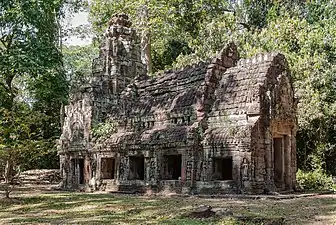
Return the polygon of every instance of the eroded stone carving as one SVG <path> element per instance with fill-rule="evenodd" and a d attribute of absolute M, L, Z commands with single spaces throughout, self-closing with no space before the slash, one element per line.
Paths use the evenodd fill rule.
<path fill-rule="evenodd" d="M 243 161 L 241 167 L 241 178 L 243 182 L 246 181 L 250 180 L 249 168 L 249 164 L 246 158 L 243 158 Z"/>

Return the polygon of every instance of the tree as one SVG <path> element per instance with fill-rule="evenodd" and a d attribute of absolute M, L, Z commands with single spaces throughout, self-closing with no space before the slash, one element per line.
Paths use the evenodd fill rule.
<path fill-rule="evenodd" d="M 26 1 L 12 0 L 0 2 L 0 100 L 0 114 L 1 122 L 0 126 L 1 136 L 0 142 L 2 159 L 6 162 L 1 164 L 2 171 L 5 171 L 5 182 L 8 186 L 12 181 L 15 169 L 20 163 L 20 154 L 23 149 L 31 149 L 36 147 L 36 144 L 40 138 L 47 140 L 55 136 L 60 129 L 59 128 L 57 117 L 60 105 L 64 102 L 67 97 L 67 92 L 68 88 L 65 77 L 62 61 L 62 55 L 59 48 L 60 39 L 59 32 L 59 20 L 62 15 L 63 0 L 50 0 L 42 1 L 30 0 Z M 33 115 L 38 115 L 41 127 L 37 127 L 28 119 L 36 117 Z"/>
<path fill-rule="evenodd" d="M 81 84 L 89 81 L 91 75 L 92 63 L 93 59 L 98 56 L 98 48 L 91 44 L 90 45 L 80 46 L 66 46 L 63 48 L 64 64 L 64 68 L 66 72 L 67 78 L 68 83 L 71 89 L 75 89 Z"/>
<path fill-rule="evenodd" d="M 30 166 L 32 166 L 28 164 L 34 161 L 27 162 L 27 158 L 32 159 L 40 156 L 36 153 L 48 152 L 48 147 L 50 147 L 49 140 L 43 138 L 42 126 L 44 114 L 35 111 L 26 104 L 16 102 L 13 106 L 12 111 L 3 108 L 1 109 L 0 132 L 0 173 L 2 178 L 4 178 L 4 183 L 5 195 L 8 199 L 10 193 L 18 182 L 19 184 L 19 177 L 21 170 Z"/>

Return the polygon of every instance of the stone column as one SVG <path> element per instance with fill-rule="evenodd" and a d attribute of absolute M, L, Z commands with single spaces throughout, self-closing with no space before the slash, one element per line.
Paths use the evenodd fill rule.
<path fill-rule="evenodd" d="M 273 141 L 272 136 L 269 130 L 266 130 L 265 133 L 265 141 L 265 160 L 266 178 L 265 183 L 267 188 L 270 189 L 272 189 L 274 185 L 273 177 L 274 173 L 274 169 L 273 152 L 274 151 L 273 146 Z"/>
<path fill-rule="evenodd" d="M 146 175 L 145 179 L 148 184 L 151 185 L 155 185 L 157 180 L 156 171 L 156 158 L 151 156 L 152 157 L 146 157 L 145 160 L 145 167 Z"/>
<path fill-rule="evenodd" d="M 242 160 L 240 168 L 241 189 L 242 193 L 251 193 L 251 172 L 250 163 L 251 157 L 247 157 L 245 156 Z"/>
<path fill-rule="evenodd" d="M 66 155 L 60 155 L 60 174 L 62 178 L 61 184 L 60 184 L 62 188 L 67 188 L 69 172 L 69 163 L 67 162 Z"/>
<path fill-rule="evenodd" d="M 291 139 L 292 139 L 291 135 L 285 135 L 284 139 L 285 155 L 285 181 L 286 189 L 291 189 L 292 187 L 292 180 L 291 163 Z"/>
<path fill-rule="evenodd" d="M 187 167 L 186 163 L 187 165 L 186 161 L 187 161 L 186 157 L 186 153 L 185 151 L 182 155 L 182 159 L 181 172 L 181 184 L 184 185 L 184 183 L 185 183 L 187 179 L 186 178 L 187 170 L 186 165 Z"/>
<path fill-rule="evenodd" d="M 281 155 L 282 173 L 281 178 L 282 182 L 282 186 L 284 186 L 286 179 L 285 181 L 285 177 L 286 167 L 285 168 L 286 160 L 287 156 L 286 155 L 285 148 L 288 146 L 285 146 L 285 140 L 284 136 L 282 137 L 281 138 Z"/>
<path fill-rule="evenodd" d="M 295 133 L 294 135 L 292 131 L 291 140 L 290 138 L 291 146 L 291 176 L 292 174 L 291 179 L 293 188 L 296 188 L 297 186 L 296 178 L 297 166 L 296 148 L 296 142 Z"/>
<path fill-rule="evenodd" d="M 80 175 L 79 171 L 80 171 L 78 160 L 79 159 L 75 159 L 75 186 L 78 186 L 80 182 Z"/>
<path fill-rule="evenodd" d="M 90 158 L 86 155 L 85 154 L 84 161 L 84 171 L 83 169 L 84 175 L 84 184 L 88 185 L 91 178 L 91 169 Z"/>

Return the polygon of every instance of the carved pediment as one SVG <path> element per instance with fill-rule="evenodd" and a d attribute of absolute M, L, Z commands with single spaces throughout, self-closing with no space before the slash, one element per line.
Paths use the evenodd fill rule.
<path fill-rule="evenodd" d="M 277 87 L 275 88 L 276 93 L 276 97 L 275 101 L 276 101 L 275 109 L 276 117 L 280 119 L 290 119 L 295 117 L 296 105 L 294 97 L 293 89 L 290 84 L 289 77 L 286 75 L 281 75 L 279 78 L 279 83 Z"/>

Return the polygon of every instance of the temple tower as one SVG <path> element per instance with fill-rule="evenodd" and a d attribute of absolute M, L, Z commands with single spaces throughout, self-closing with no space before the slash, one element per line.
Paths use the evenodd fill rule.
<path fill-rule="evenodd" d="M 98 111 L 94 116 L 97 117 L 104 116 L 105 108 L 118 104 L 119 95 L 128 84 L 137 76 L 146 74 L 146 66 L 141 61 L 141 55 L 140 38 L 137 36 L 135 28 L 131 28 L 131 22 L 126 14 L 114 14 L 108 24 L 100 49 L 99 58 L 94 59 L 92 69 L 92 79 L 91 83 L 95 91 L 95 100 Z"/>
<path fill-rule="evenodd" d="M 93 61 L 93 73 L 94 81 L 99 82 L 101 85 L 102 91 L 106 94 L 110 94 L 114 95 L 120 93 L 131 81 L 136 75 L 142 74 L 146 74 L 146 67 L 142 64 L 141 59 L 140 39 L 136 34 L 136 30 L 131 27 L 131 22 L 126 14 L 115 14 L 111 19 L 104 35 L 104 39 L 100 48 L 100 53 L 98 58 Z"/>

